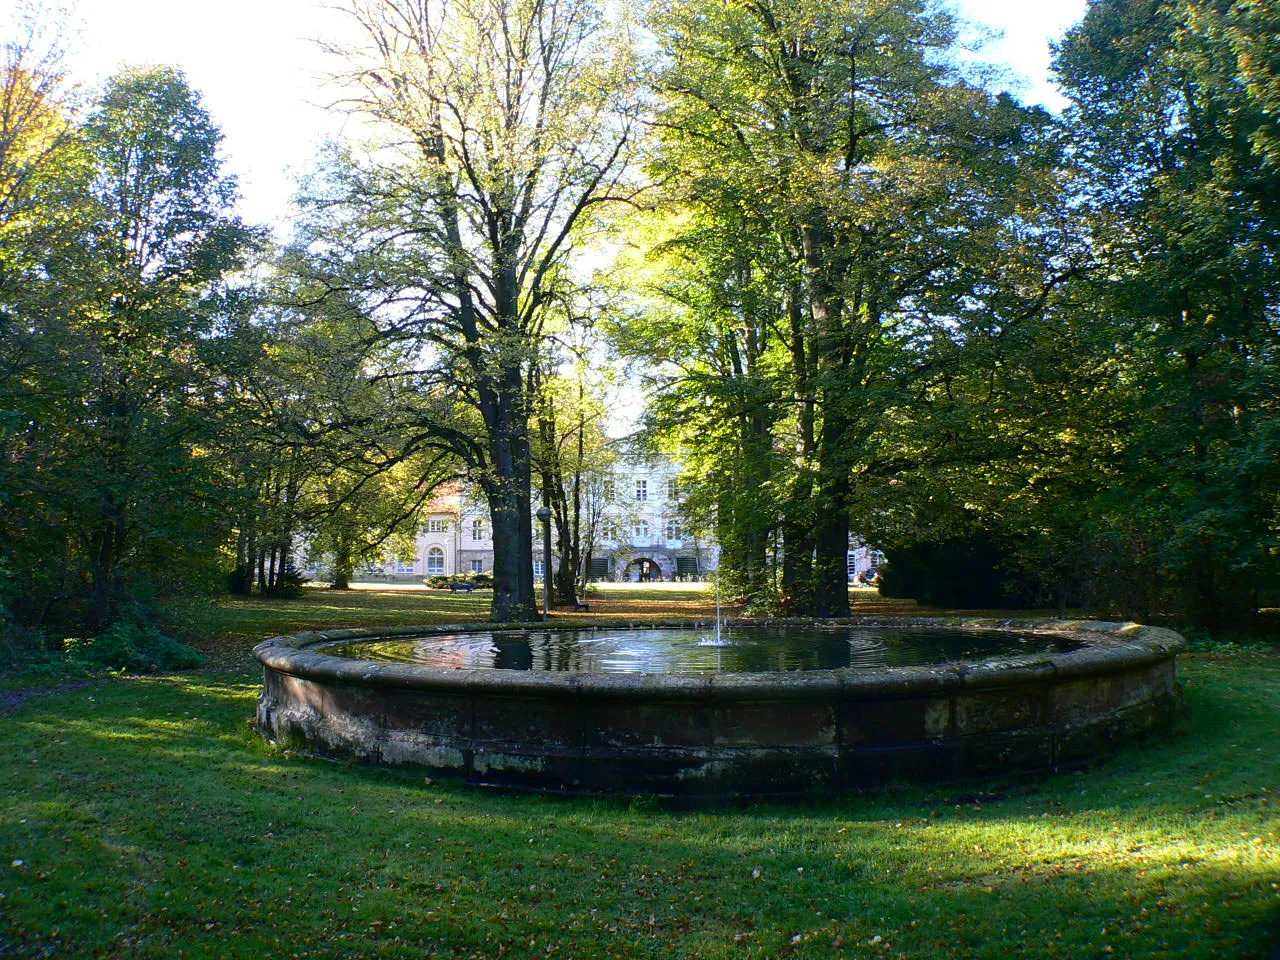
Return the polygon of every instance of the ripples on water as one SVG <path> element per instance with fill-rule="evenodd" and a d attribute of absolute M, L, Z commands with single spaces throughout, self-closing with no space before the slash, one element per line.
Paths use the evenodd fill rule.
<path fill-rule="evenodd" d="M 1039 652 L 1061 652 L 1076 648 L 1079 644 L 1056 637 L 991 630 L 862 627 L 770 628 L 735 627 L 723 630 L 718 642 L 712 629 L 506 631 L 361 640 L 324 645 L 324 653 L 357 659 L 414 664 L 442 668 L 484 668 L 558 672 L 635 674 L 796 671 L 846 668 L 873 669 L 964 661 L 981 661 Z"/>

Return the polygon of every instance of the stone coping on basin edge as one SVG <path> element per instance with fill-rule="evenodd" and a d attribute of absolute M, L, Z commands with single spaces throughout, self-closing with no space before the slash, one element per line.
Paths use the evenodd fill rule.
<path fill-rule="evenodd" d="M 1004 630 L 1074 638 L 1085 645 L 1071 652 L 1020 655 L 979 662 L 961 662 L 871 670 L 854 668 L 754 673 L 678 674 L 624 674 L 560 673 L 474 668 L 445 668 L 357 660 L 329 655 L 311 648 L 323 643 L 370 638 L 532 630 L 582 630 L 713 629 L 715 621 L 686 619 L 655 622 L 551 624 L 540 622 L 517 624 L 473 623 L 312 631 L 266 639 L 254 647 L 254 655 L 267 669 L 316 681 L 461 693 L 534 694 L 543 697 L 660 697 L 664 699 L 792 699 L 834 694 L 867 697 L 898 697 L 926 691 L 941 693 L 997 688 L 1039 681 L 1059 682 L 1110 673 L 1122 664 L 1129 668 L 1166 661 L 1186 648 L 1184 639 L 1172 630 L 1129 622 L 1052 619 L 937 617 L 856 617 L 824 620 L 776 619 L 722 621 L 722 626 L 913 627 Z"/>

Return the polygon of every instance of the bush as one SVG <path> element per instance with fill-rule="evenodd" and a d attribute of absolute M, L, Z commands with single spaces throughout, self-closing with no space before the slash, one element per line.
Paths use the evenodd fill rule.
<path fill-rule="evenodd" d="M 788 615 L 789 605 L 781 592 L 771 585 L 766 585 L 746 598 L 742 613 L 746 616 L 755 617 L 776 617 Z M 705 591 L 710 602 L 715 603 L 714 588 Z"/>
<path fill-rule="evenodd" d="M 293 563 L 289 562 L 279 574 L 276 586 L 269 592 L 272 596 L 289 599 L 295 599 L 303 596 L 303 588 L 306 583 L 310 582 L 310 578 L 297 569 Z"/>
<path fill-rule="evenodd" d="M 426 578 L 423 582 L 429 587 L 435 589 L 447 589 L 451 583 L 466 583 L 480 589 L 493 587 L 493 578 L 491 573 L 481 573 L 475 573 L 448 575 L 436 575 Z"/>
<path fill-rule="evenodd" d="M 880 567 L 881 580 L 880 595 L 890 598 L 909 598 L 930 606 L 978 609 L 1013 609 L 1035 606 L 1035 598 L 1006 572 L 1013 556 L 985 534 L 979 533 L 970 536 L 933 543 L 919 543 L 906 547 L 886 547 L 887 563 Z"/>
<path fill-rule="evenodd" d="M 68 660 L 91 669 L 106 669 L 137 673 L 149 673 L 168 670 L 189 669 L 202 665 L 206 659 L 195 648 L 165 635 L 153 626 L 117 622 L 98 635 L 90 638 L 68 638 L 64 644 Z"/>
<path fill-rule="evenodd" d="M 31 629 L 10 620 L 0 619 L 0 669 L 18 666 L 25 670 L 31 665 L 39 663 L 52 657 L 57 659 L 57 655 L 50 653 L 50 644 L 44 632 L 38 629 Z"/>

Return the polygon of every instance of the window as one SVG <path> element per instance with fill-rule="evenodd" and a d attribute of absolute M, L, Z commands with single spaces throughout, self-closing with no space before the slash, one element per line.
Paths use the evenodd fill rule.
<path fill-rule="evenodd" d="M 412 574 L 414 571 L 414 563 L 410 560 L 397 560 L 395 564 L 395 570 L 397 574 Z"/>
<path fill-rule="evenodd" d="M 485 539 L 485 529 L 483 520 L 477 518 L 472 521 L 471 530 L 471 541 L 479 541 Z"/>
<path fill-rule="evenodd" d="M 635 501 L 640 502 L 647 501 L 647 479 L 639 478 L 635 480 Z"/>
<path fill-rule="evenodd" d="M 478 559 L 472 559 L 470 562 L 470 571 L 473 573 L 483 573 L 483 561 Z"/>
<path fill-rule="evenodd" d="M 679 484 L 677 478 L 666 478 L 665 484 L 666 492 L 666 499 L 669 501 L 678 501 L 679 497 Z"/>
<path fill-rule="evenodd" d="M 681 522 L 677 519 L 670 519 L 665 522 L 664 529 L 664 537 L 668 540 L 681 541 L 685 539 L 685 533 Z"/>
<path fill-rule="evenodd" d="M 615 541 L 619 538 L 616 524 L 611 520 L 601 521 L 600 530 L 601 539 L 607 541 Z"/>
<path fill-rule="evenodd" d="M 446 532 L 446 521 L 442 518 L 429 518 L 427 528 L 429 533 L 442 533 Z"/>
<path fill-rule="evenodd" d="M 445 572 L 445 562 L 444 551 L 438 547 L 431 547 L 427 556 L 427 575 L 443 575 Z"/>
<path fill-rule="evenodd" d="M 610 502 L 614 500 L 616 496 L 616 481 L 612 478 L 605 478 L 603 485 L 603 497 L 606 502 Z"/>
<path fill-rule="evenodd" d="M 535 579 L 541 579 L 544 574 L 544 561 L 539 559 L 540 560 L 534 560 L 533 567 L 533 571 Z"/>
<path fill-rule="evenodd" d="M 639 520 L 634 523 L 633 528 L 633 537 L 638 540 L 644 540 L 649 538 L 650 534 L 650 526 L 647 520 Z"/>

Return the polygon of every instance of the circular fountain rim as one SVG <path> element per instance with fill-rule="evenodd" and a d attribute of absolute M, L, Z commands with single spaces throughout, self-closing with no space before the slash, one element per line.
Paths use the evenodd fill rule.
<path fill-rule="evenodd" d="M 1078 639 L 1083 646 L 1070 652 L 1018 654 L 998 658 L 879 669 L 850 668 L 804 671 L 627 674 L 538 672 L 484 668 L 446 668 L 355 659 L 327 654 L 314 648 L 321 644 L 362 639 L 539 630 L 581 630 L 710 629 L 715 622 L 689 619 L 647 622 L 550 624 L 543 622 L 508 624 L 473 623 L 353 628 L 305 632 L 268 638 L 254 648 L 254 656 L 268 669 L 307 679 L 374 686 L 479 693 L 575 697 L 594 695 L 680 698 L 761 697 L 787 699 L 839 692 L 873 695 L 1001 687 L 1045 679 L 1060 681 L 1110 672 L 1122 664 L 1130 668 L 1165 661 L 1185 649 L 1185 640 L 1172 630 L 1129 622 L 1064 619 L 941 617 L 855 617 L 831 619 L 743 619 L 724 621 L 723 626 L 779 627 L 795 625 L 975 629 L 1042 634 Z"/>

